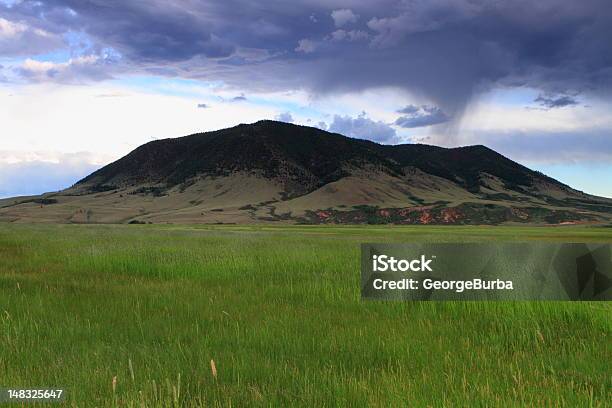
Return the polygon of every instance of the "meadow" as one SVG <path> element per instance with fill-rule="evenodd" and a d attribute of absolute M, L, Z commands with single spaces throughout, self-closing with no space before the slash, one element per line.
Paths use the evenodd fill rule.
<path fill-rule="evenodd" d="M 532 406 L 605 407 L 612 401 L 612 304 L 605 302 L 364 302 L 359 295 L 359 243 L 431 241 L 439 242 L 552 240 L 570 242 L 612 242 L 612 228 L 585 227 L 531 228 L 524 227 L 262 226 L 95 225 L 30 225 L 0 224 L 0 387 L 63 388 L 66 394 L 65 406 L 85 407 L 298 406 L 310 407 L 369 406 L 453 407 L 458 406 Z"/>

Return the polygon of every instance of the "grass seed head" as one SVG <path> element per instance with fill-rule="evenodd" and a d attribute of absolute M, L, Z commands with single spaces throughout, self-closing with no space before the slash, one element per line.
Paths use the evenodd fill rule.
<path fill-rule="evenodd" d="M 211 359 L 210 363 L 212 375 L 215 380 L 217 379 L 217 369 L 214 360 Z"/>

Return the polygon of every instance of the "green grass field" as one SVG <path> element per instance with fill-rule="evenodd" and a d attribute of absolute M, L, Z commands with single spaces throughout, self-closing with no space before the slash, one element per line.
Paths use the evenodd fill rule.
<path fill-rule="evenodd" d="M 389 227 L 140 226 L 28 225 L 0 224 L 0 387 L 64 387 L 67 406 L 144 406 L 308 406 L 435 406 L 532 406 L 605 407 L 612 401 L 612 305 L 608 302 L 579 303 L 545 302 L 363 302 L 359 295 L 359 244 L 363 242 L 552 240 L 578 242 L 612 242 L 611 228 Z M 215 361 L 217 377 L 211 373 L 211 360 Z"/>

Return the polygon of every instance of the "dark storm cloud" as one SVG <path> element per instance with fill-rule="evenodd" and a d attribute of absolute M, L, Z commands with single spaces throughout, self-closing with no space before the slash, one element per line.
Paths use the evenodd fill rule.
<path fill-rule="evenodd" d="M 408 105 L 396 112 L 405 114 L 399 117 L 394 124 L 404 128 L 414 128 L 428 126 L 443 123 L 449 121 L 450 118 L 438 107 L 425 105 L 418 106 L 412 105 Z"/>
<path fill-rule="evenodd" d="M 579 104 L 578 100 L 571 96 L 567 95 L 553 96 L 540 95 L 533 101 L 539 103 L 543 107 L 549 109 L 571 106 Z"/>
<path fill-rule="evenodd" d="M 358 91 L 376 87 L 394 87 L 430 101 L 451 117 L 458 118 L 474 95 L 496 86 L 528 86 L 539 90 L 544 94 L 596 94 L 609 98 L 612 82 L 612 8 L 607 0 L 559 0 L 490 2 L 481 0 L 396 1 L 384 0 L 373 2 L 298 0 L 293 2 L 232 0 L 200 1 L 191 0 L 147 1 L 50 0 L 43 2 L 25 0 L 10 7 L 0 6 L 0 17 L 57 35 L 73 32 L 83 33 L 92 41 L 92 50 L 114 49 L 121 58 L 117 66 L 137 72 L 158 72 L 169 75 L 207 80 L 221 80 L 240 89 L 269 90 L 305 89 L 314 94 L 323 94 Z"/>
<path fill-rule="evenodd" d="M 45 2 L 25 1 L 5 10 L 4 14 L 9 13 L 21 13 L 20 17 L 26 17 L 31 24 L 36 24 L 55 31 L 82 30 L 97 40 L 104 46 L 110 46 L 132 60 L 143 62 L 173 62 L 185 60 L 197 55 L 212 57 L 222 57 L 230 55 L 233 51 L 233 46 L 211 32 L 211 25 L 194 14 L 194 11 L 181 2 L 150 1 L 144 2 L 111 0 L 102 2 L 94 0 L 51 0 Z M 38 18 L 42 14 L 46 15 L 44 19 Z"/>

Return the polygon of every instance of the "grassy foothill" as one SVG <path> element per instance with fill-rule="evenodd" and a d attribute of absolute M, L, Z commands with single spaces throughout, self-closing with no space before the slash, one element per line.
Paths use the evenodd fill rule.
<path fill-rule="evenodd" d="M 611 228 L 442 227 L 220 226 L 130 225 L 26 225 L 0 224 L 0 387 L 64 387 L 67 407 L 290 406 L 318 407 L 330 406 L 530 406 L 605 407 L 612 401 L 611 351 L 612 305 L 608 302 L 579 303 L 561 302 L 363 302 L 359 295 L 359 244 L 365 242 L 540 240 L 575 242 L 611 242 Z"/>

